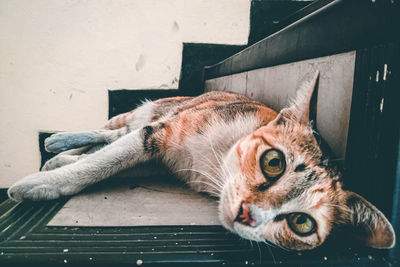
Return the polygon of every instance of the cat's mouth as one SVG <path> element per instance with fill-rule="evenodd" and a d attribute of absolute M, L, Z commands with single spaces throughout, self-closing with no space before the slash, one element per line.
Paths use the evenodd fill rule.
<path fill-rule="evenodd" d="M 236 217 L 234 221 L 244 225 L 253 227 L 257 226 L 256 221 L 252 215 L 251 207 L 245 203 L 242 203 L 239 209 L 238 215 Z"/>

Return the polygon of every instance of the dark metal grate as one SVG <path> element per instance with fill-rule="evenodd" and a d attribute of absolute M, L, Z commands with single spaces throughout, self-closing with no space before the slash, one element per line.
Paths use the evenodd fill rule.
<path fill-rule="evenodd" d="M 60 201 L 16 203 L 11 200 L 6 200 L 0 204 L 0 265 L 30 264 L 51 265 L 57 264 L 82 265 L 105 265 L 109 264 L 118 265 L 182 264 L 190 262 L 198 264 L 227 265 L 252 265 L 267 264 L 285 266 L 299 265 L 352 266 L 356 263 L 365 266 L 389 266 L 393 261 L 387 261 L 387 252 L 368 249 L 356 249 L 335 245 L 335 249 L 324 247 L 316 250 L 304 252 L 291 252 L 270 247 L 264 244 L 250 242 L 228 232 L 220 226 L 157 226 L 135 227 L 53 227 L 45 226 L 64 204 L 66 199 Z"/>
<path fill-rule="evenodd" d="M 238 260 L 235 254 L 246 255 L 249 262 L 254 260 L 255 253 L 259 253 L 251 247 L 250 242 L 241 239 L 218 226 L 192 227 L 194 226 L 148 227 L 47 227 L 47 223 L 63 205 L 66 201 L 27 203 L 18 204 L 10 200 L 6 200 L 0 206 L 0 262 L 9 263 L 13 262 L 74 263 L 107 262 L 132 263 L 136 264 L 138 260 L 145 263 L 184 261 L 220 262 L 227 260 Z"/>

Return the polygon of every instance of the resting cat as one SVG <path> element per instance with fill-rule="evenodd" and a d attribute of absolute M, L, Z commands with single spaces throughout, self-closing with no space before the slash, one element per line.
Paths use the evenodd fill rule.
<path fill-rule="evenodd" d="M 53 152 L 63 152 L 46 163 L 44 171 L 32 174 L 20 180 L 8 190 L 9 196 L 17 201 L 30 200 L 48 200 L 77 193 L 86 187 L 126 169 L 151 159 L 158 158 L 170 169 L 197 191 L 203 191 L 220 198 L 219 213 L 222 224 L 228 229 L 247 239 L 258 241 L 267 241 L 281 247 L 298 250 L 314 248 L 322 244 L 335 228 L 345 225 L 360 229 L 355 233 L 364 233 L 357 237 L 368 246 L 387 249 L 394 245 L 395 235 L 392 227 L 384 215 L 365 199 L 355 193 L 342 189 L 341 175 L 332 165 L 319 146 L 309 121 L 310 102 L 318 77 L 318 72 L 312 80 L 304 84 L 298 91 L 292 105 L 277 113 L 260 103 L 241 95 L 224 92 L 210 92 L 197 97 L 174 97 L 145 103 L 133 111 L 112 118 L 101 131 L 55 133 L 45 141 L 46 149 Z"/>

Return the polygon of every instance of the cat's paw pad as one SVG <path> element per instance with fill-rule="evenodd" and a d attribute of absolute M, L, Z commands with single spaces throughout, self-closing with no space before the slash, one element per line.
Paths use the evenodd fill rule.
<path fill-rule="evenodd" d="M 30 200 L 34 201 L 45 200 L 50 200 L 55 199 L 60 197 L 60 192 L 56 186 L 38 181 L 38 179 L 23 179 L 22 181 L 18 182 L 14 185 L 8 189 L 8 196 L 12 199 L 19 201 Z"/>

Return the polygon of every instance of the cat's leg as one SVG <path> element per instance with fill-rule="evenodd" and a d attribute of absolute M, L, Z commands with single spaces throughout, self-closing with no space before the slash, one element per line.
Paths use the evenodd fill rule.
<path fill-rule="evenodd" d="M 153 136 L 163 129 L 161 127 L 153 126 L 147 126 L 141 129 L 136 130 L 122 137 L 100 150 L 81 159 L 74 163 L 49 171 L 39 172 L 25 177 L 12 186 L 8 191 L 9 196 L 14 199 L 19 201 L 26 200 L 48 200 L 77 193 L 86 187 L 90 185 L 105 179 L 121 171 L 143 162 L 147 161 L 160 153 L 160 148 L 155 152 L 153 144 L 149 144 L 149 140 L 154 141 Z M 162 129 L 156 131 L 155 129 Z"/>
<path fill-rule="evenodd" d="M 134 110 L 114 117 L 109 120 L 102 130 L 71 132 L 63 132 L 54 134 L 45 140 L 45 149 L 49 152 L 57 153 L 84 146 L 103 143 L 110 143 L 116 140 L 122 136 L 132 131 L 143 128 L 147 125 L 156 121 L 172 108 L 176 104 L 183 100 L 177 99 L 177 103 L 158 105 L 150 101 L 145 102 L 140 106 Z"/>
<path fill-rule="evenodd" d="M 47 171 L 62 167 L 63 166 L 74 163 L 85 156 L 85 154 L 81 155 L 58 155 L 50 159 L 45 163 L 41 169 L 41 171 Z"/>
<path fill-rule="evenodd" d="M 132 131 L 142 128 L 152 122 L 152 114 L 155 107 L 154 103 L 150 101 L 143 104 L 132 112 L 119 115 L 109 120 L 102 130 L 70 132 L 63 132 L 54 134 L 45 140 L 45 149 L 49 152 L 57 153 L 84 146 L 105 143 L 110 143 Z"/>
<path fill-rule="evenodd" d="M 55 169 L 75 162 L 85 157 L 89 154 L 91 154 L 99 150 L 105 146 L 107 144 L 104 143 L 91 146 L 87 146 L 74 149 L 68 150 L 64 152 L 60 153 L 47 161 L 46 162 L 41 169 L 41 171 L 47 171 Z"/>
<path fill-rule="evenodd" d="M 60 153 L 56 155 L 50 159 L 46 161 L 44 165 L 41 167 L 41 171 L 46 171 L 61 167 L 65 165 L 70 164 L 75 162 L 81 158 L 91 146 L 86 146 L 82 147 L 68 150 Z"/>
<path fill-rule="evenodd" d="M 58 153 L 72 149 L 90 145 L 105 143 L 110 143 L 116 140 L 130 131 L 129 127 L 124 127 L 119 129 L 113 130 L 99 130 L 89 131 L 67 132 L 63 132 L 54 134 L 49 137 L 45 139 L 45 149 L 49 152 Z"/>

